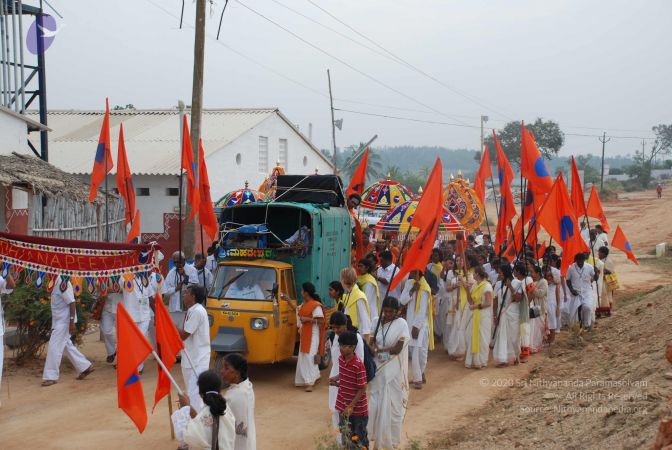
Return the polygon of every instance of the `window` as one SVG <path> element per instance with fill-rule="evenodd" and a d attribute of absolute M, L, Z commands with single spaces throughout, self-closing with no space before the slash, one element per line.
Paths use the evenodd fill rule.
<path fill-rule="evenodd" d="M 170 188 L 166 188 L 166 196 L 179 196 L 179 188 L 175 187 L 168 187 Z"/>
<path fill-rule="evenodd" d="M 280 166 L 286 169 L 287 171 L 288 167 L 288 144 L 287 139 L 279 139 L 279 158 Z"/>
<path fill-rule="evenodd" d="M 150 188 L 146 188 L 144 187 L 142 188 L 136 188 L 136 195 L 139 196 L 150 196 Z"/>
<path fill-rule="evenodd" d="M 259 137 L 259 172 L 266 173 L 269 171 L 268 164 L 268 137 L 260 136 Z"/>
<path fill-rule="evenodd" d="M 259 301 L 272 300 L 271 292 L 274 285 L 277 281 L 275 269 L 263 267 L 224 265 L 219 267 L 214 285 L 212 289 L 212 297 L 230 300 L 254 300 Z"/>
<path fill-rule="evenodd" d="M 17 210 L 28 209 L 28 193 L 26 190 L 16 187 L 12 187 L 12 201 L 11 205 L 13 210 Z"/>

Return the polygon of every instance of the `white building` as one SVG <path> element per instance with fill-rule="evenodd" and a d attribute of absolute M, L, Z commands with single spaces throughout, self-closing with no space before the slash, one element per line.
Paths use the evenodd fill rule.
<path fill-rule="evenodd" d="M 211 197 L 215 201 L 228 192 L 240 188 L 248 181 L 251 188 L 258 188 L 278 160 L 288 174 L 333 173 L 331 162 L 276 108 L 242 109 L 207 109 L 203 111 L 201 132 L 211 186 Z M 178 203 L 178 177 L 180 172 L 181 120 L 178 109 L 164 110 L 112 110 L 110 116 L 112 148 L 115 169 L 109 177 L 110 190 L 115 186 L 115 180 L 119 124 L 123 122 L 125 143 L 136 195 L 136 204 L 142 215 L 141 228 L 143 240 L 154 239 L 160 241 L 169 239 L 171 223 L 177 219 Z M 66 172 L 82 175 L 86 180 L 91 172 L 104 111 L 83 111 L 51 110 L 48 116 L 48 123 L 51 130 L 49 138 L 49 162 Z"/>

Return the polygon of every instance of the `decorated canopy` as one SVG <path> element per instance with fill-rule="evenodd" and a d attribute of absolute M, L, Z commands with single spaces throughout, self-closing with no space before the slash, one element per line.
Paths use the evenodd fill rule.
<path fill-rule="evenodd" d="M 389 210 L 394 208 L 404 202 L 413 200 L 414 196 L 408 188 L 399 182 L 390 180 L 389 175 L 387 180 L 377 182 L 369 186 L 363 193 L 361 207 L 369 209 L 382 210 Z"/>
<path fill-rule="evenodd" d="M 248 182 L 246 182 L 245 187 L 228 193 L 215 203 L 215 207 L 218 208 L 228 207 L 242 204 L 257 203 L 262 203 L 271 201 L 271 198 L 267 194 L 248 188 Z"/>
<path fill-rule="evenodd" d="M 65 291 L 68 281 L 72 284 L 75 295 L 80 295 L 85 286 L 91 293 L 95 291 L 104 296 L 108 291 L 119 291 L 121 286 L 133 288 L 134 279 L 146 286 L 149 282 L 149 275 L 158 271 L 153 255 L 159 248 L 156 243 L 139 245 L 59 239 L 4 233 L 0 233 L 0 274 L 4 277 L 10 274 L 17 281 L 22 278 L 26 284 L 33 284 L 39 288 L 53 289 L 58 280 L 60 290 Z"/>
<path fill-rule="evenodd" d="M 408 231 L 412 219 L 418 204 L 417 200 L 401 203 L 386 213 L 378 222 L 374 227 L 376 230 L 402 232 Z M 444 208 L 442 221 L 439 227 L 439 231 L 463 231 L 464 229 L 454 216 L 446 209 Z M 418 231 L 414 229 L 413 231 Z"/>
<path fill-rule="evenodd" d="M 259 187 L 259 192 L 263 193 L 269 196 L 270 200 L 274 198 L 276 189 L 278 175 L 284 175 L 285 171 L 283 167 L 280 166 L 280 161 L 276 161 L 276 166 L 272 170 L 270 174 Z"/>
<path fill-rule="evenodd" d="M 465 180 L 460 173 L 457 179 L 451 176 L 451 181 L 447 186 L 444 192 L 444 206 L 464 227 L 468 231 L 478 228 L 484 219 L 484 207 L 475 192 L 470 186 L 468 180 Z"/>

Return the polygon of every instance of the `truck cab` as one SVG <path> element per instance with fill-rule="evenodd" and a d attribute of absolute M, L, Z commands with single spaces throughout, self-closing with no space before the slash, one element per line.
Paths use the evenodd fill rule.
<path fill-rule="evenodd" d="M 351 234 L 350 214 L 345 208 L 312 203 L 274 202 L 267 204 L 247 204 L 224 208 L 221 217 L 222 237 L 218 254 L 218 263 L 214 284 L 209 293 L 206 308 L 209 314 L 212 347 L 217 367 L 226 353 L 237 352 L 245 355 L 250 364 L 265 364 L 286 360 L 294 355 L 299 339 L 296 314 L 289 304 L 289 299 L 302 303 L 300 288 L 304 282 L 312 282 L 323 301 L 326 319 L 334 308 L 333 302 L 327 294 L 329 282 L 339 279 L 340 270 L 350 264 Z M 321 364 L 328 365 L 328 359 Z"/>

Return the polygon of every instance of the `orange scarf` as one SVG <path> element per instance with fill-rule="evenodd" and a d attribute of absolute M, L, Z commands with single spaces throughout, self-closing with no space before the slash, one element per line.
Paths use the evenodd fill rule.
<path fill-rule="evenodd" d="M 300 351 L 303 353 L 309 353 L 310 351 L 312 335 L 312 322 L 310 322 L 301 324 L 300 345 Z M 299 316 L 302 317 L 312 318 L 312 313 L 316 307 L 322 307 L 321 303 L 312 299 L 311 300 L 304 302 L 299 309 Z M 321 357 L 324 353 L 325 321 L 319 328 L 319 338 L 318 353 Z"/>

